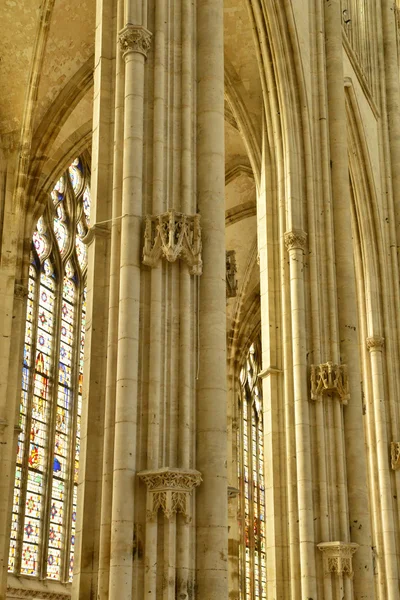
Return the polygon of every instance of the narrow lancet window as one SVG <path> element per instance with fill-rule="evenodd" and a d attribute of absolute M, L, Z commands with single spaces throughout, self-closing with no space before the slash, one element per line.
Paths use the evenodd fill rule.
<path fill-rule="evenodd" d="M 83 159 L 76 158 L 51 191 L 43 216 L 38 220 L 32 239 L 31 263 L 29 267 L 28 292 L 22 372 L 18 445 L 15 476 L 9 562 L 9 573 L 65 582 L 72 580 L 73 567 L 81 418 L 83 371 L 83 355 L 85 332 L 87 247 L 84 240 L 90 226 L 90 191 L 89 168 Z"/>
<path fill-rule="evenodd" d="M 250 348 L 245 363 L 240 372 L 240 426 L 238 430 L 238 443 L 239 455 L 238 459 L 239 497 L 239 508 L 241 531 L 240 560 L 240 600 L 266 599 L 266 546 L 265 513 L 264 458 L 262 398 L 261 381 L 258 376 L 261 370 L 259 343 L 253 343 Z"/>

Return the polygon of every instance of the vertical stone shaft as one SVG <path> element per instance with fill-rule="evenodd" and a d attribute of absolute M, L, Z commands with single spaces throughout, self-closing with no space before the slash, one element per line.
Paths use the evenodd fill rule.
<path fill-rule="evenodd" d="M 396 221 L 397 243 L 399 246 L 400 218 L 400 171 L 399 167 L 400 161 L 400 89 L 399 72 L 398 43 L 396 39 L 396 8 L 393 0 L 382 0 L 381 6 L 382 14 L 382 25 L 384 45 L 384 75 L 386 94 L 386 104 L 390 150 L 392 189 L 394 204 Z"/>
<path fill-rule="evenodd" d="M 394 600 L 399 598 L 397 557 L 396 548 L 396 534 L 390 476 L 390 464 L 388 455 L 387 422 L 385 407 L 385 395 L 383 357 L 383 350 L 384 340 L 379 336 L 367 338 L 367 346 L 370 352 L 374 416 L 376 435 L 376 446 L 379 488 L 380 488 L 380 512 L 381 512 L 385 575 L 387 590 L 387 600 Z"/>
<path fill-rule="evenodd" d="M 294 402 L 297 467 L 297 482 L 299 525 L 300 566 L 301 570 L 301 589 L 303 598 L 313 598 L 317 597 L 315 563 L 315 544 L 312 481 L 310 427 L 307 379 L 305 321 L 304 258 L 305 234 L 300 231 L 286 234 L 286 244 L 289 252 L 290 266 L 291 313 L 292 321 Z"/>
<path fill-rule="evenodd" d="M 167 196 L 165 192 L 165 123 L 166 105 L 165 90 L 166 64 L 166 53 L 165 49 L 167 21 L 166 0 L 158 0 L 155 5 L 154 42 L 154 113 L 153 122 L 154 126 L 153 151 L 153 186 L 152 213 L 157 216 L 167 208 L 165 204 Z M 148 409 L 147 470 L 156 469 L 160 466 L 160 439 L 162 368 L 162 347 L 164 343 L 162 327 L 162 309 L 163 295 L 162 286 L 163 264 L 159 265 L 151 271 L 150 328 L 149 396 Z M 146 519 L 145 566 L 144 582 L 145 588 L 145 597 L 151 600 L 155 600 L 157 591 L 157 576 L 158 556 L 157 552 L 158 528 L 157 519 Z M 149 493 L 146 500 L 150 500 Z"/>
<path fill-rule="evenodd" d="M 115 418 L 116 373 L 117 366 L 119 277 L 120 259 L 121 205 L 122 183 L 123 141 L 124 107 L 124 60 L 117 46 L 116 53 L 114 124 L 114 155 L 113 174 L 111 238 L 110 251 L 110 281 L 109 298 L 106 385 L 104 427 L 104 441 L 102 483 L 99 552 L 98 593 L 98 600 L 108 600 L 109 583 L 112 499 L 113 469 Z M 118 0 L 116 20 L 116 28 L 118 32 L 123 27 L 123 0 Z"/>
<path fill-rule="evenodd" d="M 148 32 L 141 27 L 128 25 L 125 40 L 121 31 L 120 37 L 125 59 L 125 104 L 122 206 L 118 348 L 115 426 L 114 467 L 111 546 L 109 600 L 127 600 L 132 597 L 132 576 L 134 521 L 134 492 L 137 444 L 138 376 L 138 349 L 139 327 L 141 227 L 142 204 L 143 137 L 144 97 L 144 61 L 143 44 L 150 39 Z"/>
<path fill-rule="evenodd" d="M 368 506 L 367 477 L 367 467 L 364 453 L 360 452 L 359 442 L 364 436 L 360 380 L 359 346 L 357 326 L 358 322 L 356 299 L 357 294 L 356 289 L 351 222 L 352 217 L 351 212 L 345 96 L 343 68 L 342 34 L 340 2 L 338 0 L 330 3 L 325 3 L 325 37 L 329 138 L 331 165 L 331 187 L 333 210 L 334 248 L 328 250 L 328 254 L 334 251 L 338 268 L 336 275 L 336 291 L 337 295 L 335 311 L 338 316 L 338 322 L 340 345 L 340 356 L 332 356 L 333 360 L 339 360 L 347 365 L 351 398 L 348 406 L 344 409 L 339 406 L 335 407 L 337 463 L 339 498 L 339 511 L 341 516 L 340 533 L 343 541 L 350 541 L 350 523 L 355 522 L 363 526 L 352 529 L 352 540 L 361 546 L 353 559 L 355 573 L 354 582 L 354 593 L 356 597 L 372 598 L 374 594 L 371 548 L 371 529 Z M 346 429 L 344 433 L 346 452 L 343 447 L 343 436 L 339 430 L 343 428 L 342 410 L 346 411 Z M 348 503 L 347 496 L 351 499 L 348 516 L 347 507 Z M 332 351 L 337 349 L 337 341 Z"/>
<path fill-rule="evenodd" d="M 196 523 L 197 527 L 196 551 L 197 555 L 197 600 L 220 600 L 228 595 L 227 571 L 227 448 L 226 367 L 225 228 L 224 201 L 224 80 L 223 57 L 223 0 L 198 0 L 197 5 L 197 50 L 198 54 L 197 71 L 197 143 L 197 183 L 199 211 L 202 217 L 203 247 L 203 274 L 200 280 L 199 333 L 200 357 L 197 402 L 197 467 L 203 477 L 203 482 L 197 493 Z"/>
<path fill-rule="evenodd" d="M 182 263 L 180 267 L 179 276 L 180 318 L 178 411 L 179 417 L 178 466 L 187 469 L 193 468 L 193 443 L 194 381 L 192 365 L 195 360 L 192 330 L 193 318 L 193 288 L 199 283 L 193 280 L 186 265 Z M 181 34 L 182 38 L 181 111 L 181 195 L 182 211 L 187 214 L 192 214 L 196 212 L 195 200 L 193 192 L 193 127 L 194 115 L 193 88 L 194 83 L 193 62 L 193 48 L 195 36 L 194 27 L 194 8 L 191 0 L 182 0 Z M 178 597 L 183 599 L 188 598 L 192 586 L 193 572 L 190 576 L 193 558 L 190 549 L 190 533 L 194 529 L 182 518 L 177 519 L 176 574 Z"/>

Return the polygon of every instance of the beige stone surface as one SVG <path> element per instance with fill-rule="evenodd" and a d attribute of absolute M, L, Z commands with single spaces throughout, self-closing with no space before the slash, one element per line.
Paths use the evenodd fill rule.
<path fill-rule="evenodd" d="M 400 296 L 398 253 L 400 234 L 400 154 L 399 7 L 388 0 L 330 0 L 322 3 L 309 0 L 153 0 L 43 0 L 3 0 L 0 4 L 0 470 L 0 598 L 130 600 L 244 600 L 244 535 L 239 500 L 244 485 L 238 476 L 238 430 L 241 418 L 239 373 L 251 343 L 261 334 L 266 512 L 266 590 L 261 600 L 397 600 L 400 596 L 399 496 Z M 81 152 L 90 155 L 93 229 L 88 239 L 88 308 L 74 584 L 36 580 L 6 574 L 18 416 L 27 270 L 32 230 L 45 205 L 46 194 L 72 158 Z M 235 251 L 237 288 L 235 296 L 225 298 L 225 251 Z"/>

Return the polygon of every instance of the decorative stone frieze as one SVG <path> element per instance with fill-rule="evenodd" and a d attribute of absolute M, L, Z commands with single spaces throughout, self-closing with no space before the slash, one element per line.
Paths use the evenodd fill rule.
<path fill-rule="evenodd" d="M 71 594 L 67 592 L 65 593 L 52 592 L 40 591 L 42 590 L 23 589 L 12 587 L 7 587 L 7 598 L 18 600 L 16 599 L 28 599 L 49 600 L 65 600 L 70 598 Z"/>
<path fill-rule="evenodd" d="M 400 467 L 400 442 L 391 442 L 391 465 L 393 470 L 398 470 Z"/>
<path fill-rule="evenodd" d="M 122 53 L 124 57 L 131 52 L 143 54 L 146 58 L 151 45 L 151 40 L 152 34 L 145 27 L 138 25 L 128 24 L 119 32 L 119 42 Z"/>
<path fill-rule="evenodd" d="M 194 275 L 202 275 L 202 262 L 201 255 L 202 245 L 201 238 L 200 215 L 188 215 L 171 210 L 157 216 L 146 216 L 143 256 L 143 263 L 148 266 L 155 267 L 162 256 L 169 262 L 174 262 L 179 258 L 186 262 L 190 268 L 190 273 Z"/>
<path fill-rule="evenodd" d="M 326 575 L 333 574 L 340 576 L 345 576 L 352 577 L 353 575 L 352 557 L 357 550 L 359 545 L 355 543 L 348 543 L 337 541 L 339 542 L 327 542 L 318 544 L 319 550 L 323 552 L 324 557 L 324 570 Z"/>
<path fill-rule="evenodd" d="M 199 486 L 202 480 L 200 471 L 192 470 L 164 468 L 152 471 L 143 471 L 138 474 L 139 478 L 147 485 L 148 495 L 148 503 L 147 518 L 151 521 L 155 519 L 160 508 L 168 519 L 179 512 L 184 516 L 186 522 L 190 523 L 192 518 L 190 512 L 190 498 L 195 487 Z"/>
<path fill-rule="evenodd" d="M 378 351 L 382 352 L 383 351 L 384 343 L 384 338 L 380 336 L 372 336 L 367 338 L 366 342 L 367 348 L 370 352 L 374 351 Z"/>
<path fill-rule="evenodd" d="M 237 498 L 237 497 L 239 494 L 239 489 L 233 486 L 228 486 L 228 499 L 232 499 Z"/>
<path fill-rule="evenodd" d="M 237 269 L 236 260 L 236 255 L 235 250 L 226 251 L 226 294 L 227 298 L 231 298 L 236 297 L 237 294 L 238 282 L 236 278 Z"/>
<path fill-rule="evenodd" d="M 319 365 L 311 365 L 311 399 L 314 401 L 321 400 L 323 395 L 329 393 L 334 393 L 338 395 L 342 404 L 347 404 L 350 397 L 348 380 L 347 367 L 346 365 L 338 365 L 331 362 L 327 362 Z"/>

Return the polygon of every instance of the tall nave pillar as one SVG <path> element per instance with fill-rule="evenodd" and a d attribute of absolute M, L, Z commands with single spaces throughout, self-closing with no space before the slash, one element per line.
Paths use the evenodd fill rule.
<path fill-rule="evenodd" d="M 225 279 L 224 138 L 223 0 L 148 0 L 99 0 L 97 7 L 92 172 L 93 203 L 97 222 L 93 231 L 110 233 L 107 286 L 96 285 L 96 271 L 88 305 L 106 301 L 108 308 L 108 333 L 103 342 L 108 354 L 103 364 L 106 382 L 104 403 L 92 397 L 90 375 L 86 383 L 88 429 L 97 418 L 103 442 L 95 448 L 88 437 L 81 447 L 83 452 L 75 572 L 72 597 L 116 600 L 194 598 L 208 600 L 227 598 L 227 493 Z M 102 479 L 89 487 L 93 461 L 101 465 Z M 92 361 L 99 352 L 93 345 L 86 350 Z M 96 244 L 91 244 L 92 264 L 96 265 Z M 86 528 L 99 532 L 89 543 Z"/>

